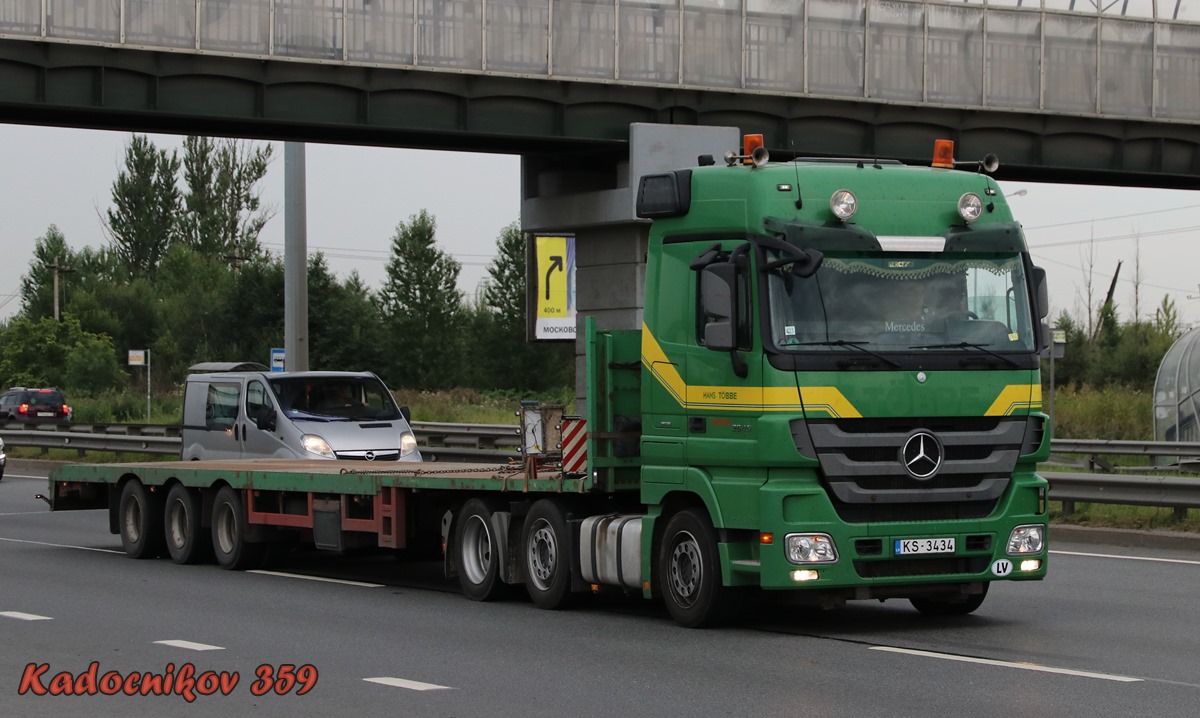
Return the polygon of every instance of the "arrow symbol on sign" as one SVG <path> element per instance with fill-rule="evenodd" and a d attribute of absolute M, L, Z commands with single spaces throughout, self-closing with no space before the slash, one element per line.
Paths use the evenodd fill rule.
<path fill-rule="evenodd" d="M 550 274 L 556 270 L 563 271 L 563 257 L 555 255 L 550 257 L 551 263 L 546 273 L 545 286 L 545 297 L 547 301 L 550 299 Z"/>

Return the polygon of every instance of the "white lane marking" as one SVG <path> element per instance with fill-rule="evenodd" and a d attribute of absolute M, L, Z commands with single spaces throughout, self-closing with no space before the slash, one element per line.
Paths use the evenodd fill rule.
<path fill-rule="evenodd" d="M 385 685 L 419 691 L 442 690 L 450 690 L 451 687 L 408 680 L 400 678 L 388 677 L 375 677 L 373 678 L 364 678 L 363 681 Z"/>
<path fill-rule="evenodd" d="M 871 646 L 870 650 L 874 650 L 963 662 L 1066 675 L 1120 682 L 1142 682 L 1143 679 L 1133 677 L 1084 671 L 1046 666 L 1030 663 L 1015 662 L 964 656 L 919 650 L 885 646 Z"/>
<path fill-rule="evenodd" d="M 15 611 L 0 611 L 0 616 L 21 620 L 29 621 L 48 620 L 52 620 L 52 617 L 43 616 Z"/>
<path fill-rule="evenodd" d="M 210 645 L 183 640 L 160 640 L 153 643 L 174 647 L 197 651 L 224 650 L 224 647 Z"/>
<path fill-rule="evenodd" d="M 350 580 L 314 576 L 284 572 L 265 570 L 249 570 L 245 572 L 266 575 L 300 579 L 369 588 L 376 588 L 383 587 L 383 584 L 369 583 Z"/>
<path fill-rule="evenodd" d="M 61 548 L 66 548 L 93 551 L 120 554 L 126 553 L 122 550 L 106 549 L 100 548 L 61 544 L 46 542 L 0 537 L 0 541 L 6 541 L 11 542 Z"/>
<path fill-rule="evenodd" d="M 1052 550 L 1048 553 L 1055 554 L 1086 557 L 1132 560 L 1193 565 L 1200 565 L 1200 560 L 1191 560 L 1136 556 L 1126 555 L 1118 555 L 1094 553 Z"/>

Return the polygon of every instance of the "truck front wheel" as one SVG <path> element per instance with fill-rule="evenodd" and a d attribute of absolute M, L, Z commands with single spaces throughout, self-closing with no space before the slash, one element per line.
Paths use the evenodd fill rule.
<path fill-rule="evenodd" d="M 211 525 L 212 544 L 217 563 L 223 568 L 230 570 L 242 570 L 260 565 L 263 557 L 264 544 L 247 542 L 247 519 L 239 493 L 230 487 L 224 486 L 217 493 L 213 503 Z"/>
<path fill-rule="evenodd" d="M 565 607 L 571 599 L 570 545 L 567 536 L 567 524 L 561 505 L 553 499 L 542 499 L 533 504 L 526 517 L 523 532 L 524 575 L 526 589 L 535 605 L 544 609 L 553 610 Z"/>
<path fill-rule="evenodd" d="M 970 614 L 980 607 L 986 598 L 989 583 L 983 583 L 983 592 L 963 597 L 943 597 L 939 596 L 915 597 L 909 599 L 914 608 L 923 614 L 934 616 L 961 616 Z"/>
<path fill-rule="evenodd" d="M 498 536 L 492 523 L 493 509 L 480 498 L 471 498 L 463 504 L 456 521 L 455 545 L 457 570 L 463 592 L 472 599 L 478 601 L 491 601 L 502 597 L 505 586 L 500 577 L 500 557 L 499 542 L 503 539 Z"/>
<path fill-rule="evenodd" d="M 166 548 L 172 560 L 178 564 L 189 564 L 203 560 L 211 543 L 202 530 L 201 521 L 201 500 L 198 492 L 181 484 L 174 484 L 168 493 L 165 506 L 164 521 Z"/>
<path fill-rule="evenodd" d="M 126 482 L 121 491 L 118 507 L 118 522 L 123 549 L 129 557 L 137 559 L 154 558 L 162 554 L 164 543 L 161 504 L 155 500 L 151 492 L 136 478 Z"/>
<path fill-rule="evenodd" d="M 684 627 L 700 627 L 714 624 L 723 619 L 729 602 L 729 591 L 723 586 L 715 532 L 706 515 L 694 509 L 679 512 L 671 517 L 666 526 L 661 543 L 658 574 L 666 607 L 674 620 Z"/>

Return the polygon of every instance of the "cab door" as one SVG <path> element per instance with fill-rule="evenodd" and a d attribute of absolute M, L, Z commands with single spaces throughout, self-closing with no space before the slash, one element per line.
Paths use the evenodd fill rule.
<path fill-rule="evenodd" d="M 296 453 L 287 447 L 281 437 L 278 424 L 285 420 L 279 410 L 272 393 L 264 381 L 257 379 L 249 379 L 246 385 L 245 399 L 239 420 L 242 456 L 246 458 L 265 458 L 269 457 L 294 458 Z M 260 417 L 264 427 L 260 429 Z"/>

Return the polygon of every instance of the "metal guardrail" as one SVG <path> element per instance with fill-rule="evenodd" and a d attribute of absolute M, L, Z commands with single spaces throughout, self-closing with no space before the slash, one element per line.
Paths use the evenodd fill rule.
<path fill-rule="evenodd" d="M 1169 507 L 1182 517 L 1188 508 L 1200 508 L 1200 478 L 1163 473 L 1155 475 L 1091 472 L 1050 472 L 1041 472 L 1050 483 L 1050 499 L 1063 502 L 1063 513 L 1071 513 L 1076 502 Z M 180 452 L 180 427 L 171 425 L 105 424 L 42 425 L 27 423 L 8 423 L 0 427 L 0 438 L 9 446 L 73 449 L 83 456 L 90 451 L 171 455 Z M 482 425 L 424 422 L 413 422 L 423 456 L 432 461 L 505 461 L 519 457 L 520 438 L 518 426 L 496 424 Z M 1200 458 L 1200 443 L 1056 439 L 1051 446 L 1053 454 L 1085 454 L 1090 467 L 1100 463 L 1095 457 L 1102 455 L 1170 456 L 1183 459 Z"/>
<path fill-rule="evenodd" d="M 0 437 L 7 446 L 40 448 L 45 452 L 52 448 L 74 450 L 82 457 L 90 451 L 160 455 L 178 455 L 181 449 L 181 428 L 175 425 L 119 424 L 45 424 L 11 422 L 0 426 Z M 422 422 L 414 422 L 412 426 L 418 439 L 420 450 L 426 459 L 436 461 L 504 461 L 519 457 L 520 435 L 516 425 L 480 425 Z"/>

